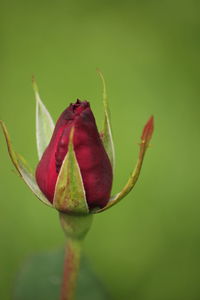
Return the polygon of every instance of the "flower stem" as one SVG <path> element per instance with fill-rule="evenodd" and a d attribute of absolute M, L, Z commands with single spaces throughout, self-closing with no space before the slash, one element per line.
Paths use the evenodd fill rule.
<path fill-rule="evenodd" d="M 63 281 L 61 289 L 61 300 L 73 300 L 74 298 L 77 279 L 79 268 L 80 258 L 81 246 L 84 239 L 87 233 L 90 228 L 92 221 L 92 214 L 82 215 L 72 215 L 60 212 L 59 214 L 61 225 L 67 238 L 66 252 L 65 255 L 64 266 Z"/>
<path fill-rule="evenodd" d="M 78 273 L 79 270 L 80 258 L 81 245 L 80 240 L 74 239 L 68 239 L 67 242 L 65 254 L 64 265 L 63 280 L 61 290 L 61 300 L 73 300 L 75 295 L 75 291 Z"/>

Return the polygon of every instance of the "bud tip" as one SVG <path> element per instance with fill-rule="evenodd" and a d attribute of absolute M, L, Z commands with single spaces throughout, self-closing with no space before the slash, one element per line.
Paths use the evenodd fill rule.
<path fill-rule="evenodd" d="M 154 117 L 152 116 L 151 115 L 150 119 L 149 119 L 144 127 L 142 134 L 141 139 L 143 143 L 148 143 L 150 140 L 152 136 L 154 128 Z"/>
<path fill-rule="evenodd" d="M 38 87 L 36 82 L 35 77 L 36 76 L 32 75 L 32 82 L 33 88 L 35 92 L 38 92 Z"/>

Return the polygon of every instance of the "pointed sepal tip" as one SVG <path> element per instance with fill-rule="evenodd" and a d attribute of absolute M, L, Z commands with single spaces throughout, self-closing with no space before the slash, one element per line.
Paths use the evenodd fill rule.
<path fill-rule="evenodd" d="M 135 168 L 123 189 L 119 193 L 112 197 L 111 197 L 109 201 L 105 207 L 101 209 L 96 211 L 95 213 L 99 213 L 106 210 L 116 204 L 121 200 L 132 190 L 136 183 L 139 177 L 141 170 L 144 158 L 145 153 L 148 147 L 153 134 L 154 128 L 154 118 L 152 115 L 145 125 L 142 132 L 141 139 L 139 154 L 139 155 Z"/>

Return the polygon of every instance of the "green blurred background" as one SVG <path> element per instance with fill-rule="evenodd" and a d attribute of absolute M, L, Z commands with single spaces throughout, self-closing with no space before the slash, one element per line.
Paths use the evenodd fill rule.
<path fill-rule="evenodd" d="M 72 0 L 44 1 L 10 1 L 2 0 L 0 12 L 1 27 L 0 118 L 6 122 L 16 149 L 35 167 L 37 160 L 35 141 L 35 105 L 31 82 L 32 73 L 36 77 L 42 98 L 55 120 L 68 104 L 78 98 L 90 100 L 99 128 L 102 124 L 103 113 L 101 99 L 101 84 L 95 70 L 97 66 L 102 70 L 106 79 L 111 108 L 117 161 L 113 192 L 119 191 L 125 183 L 137 159 L 139 138 L 144 124 L 152 113 L 155 117 L 155 133 L 143 167 L 140 179 L 132 193 L 118 205 L 103 214 L 96 216 L 94 223 L 85 243 L 85 252 L 114 299 L 153 300 L 200 300 L 200 224 L 199 161 L 198 157 L 200 149 L 199 132 L 199 118 L 200 26 L 199 1 L 187 0 L 166 0 L 98 1 L 94 0 L 76 1 Z M 12 171 L 13 167 L 9 160 L 3 135 L 0 134 L 0 176 L 1 180 L 0 239 L 0 299 L 10 299 L 16 273 L 23 259 L 34 252 L 57 248 L 64 244 L 64 236 L 60 228 L 56 212 L 40 203 Z"/>

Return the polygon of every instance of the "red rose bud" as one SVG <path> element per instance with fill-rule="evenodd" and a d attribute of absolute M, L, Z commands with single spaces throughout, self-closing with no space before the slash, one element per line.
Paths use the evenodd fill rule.
<path fill-rule="evenodd" d="M 110 161 L 102 143 L 100 136 L 98 132 L 94 116 L 90 108 L 90 104 L 86 101 L 77 100 L 76 104 L 71 104 L 61 115 L 56 124 L 51 140 L 42 157 L 36 169 L 36 180 L 41 190 L 51 203 L 53 202 L 55 187 L 59 172 L 63 161 L 68 151 L 69 137 L 72 127 L 74 127 L 73 146 L 82 177 L 84 187 L 89 208 L 100 207 L 104 207 L 107 203 L 109 199 L 112 185 L 112 169 Z"/>

